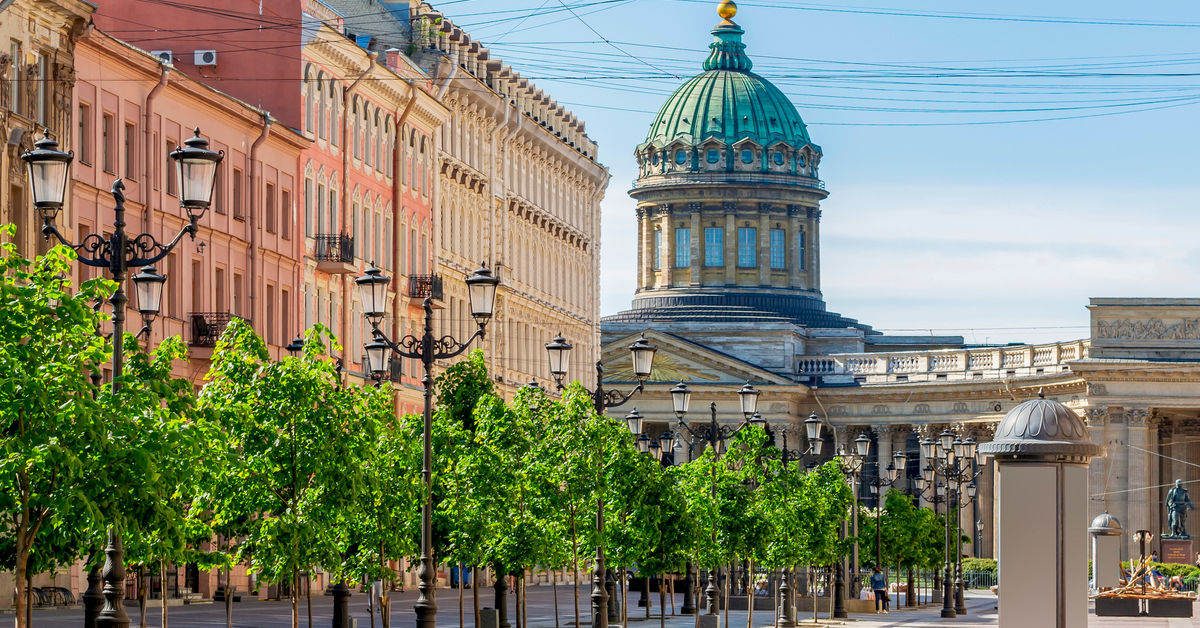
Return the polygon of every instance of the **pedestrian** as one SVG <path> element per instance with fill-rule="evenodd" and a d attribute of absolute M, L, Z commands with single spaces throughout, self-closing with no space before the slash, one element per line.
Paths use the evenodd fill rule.
<path fill-rule="evenodd" d="M 888 613 L 887 579 L 878 567 L 875 567 L 870 578 L 870 584 L 875 596 L 875 613 Z"/>
<path fill-rule="evenodd" d="M 1200 567 L 1200 552 L 1198 552 L 1196 556 L 1195 563 L 1196 567 Z"/>

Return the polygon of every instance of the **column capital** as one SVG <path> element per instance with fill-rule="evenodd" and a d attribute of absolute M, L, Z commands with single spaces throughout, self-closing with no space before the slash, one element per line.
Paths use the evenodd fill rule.
<path fill-rule="evenodd" d="M 1157 425 L 1157 418 L 1152 416 L 1151 412 L 1146 408 L 1125 408 L 1124 415 L 1126 421 L 1130 426 Z"/>

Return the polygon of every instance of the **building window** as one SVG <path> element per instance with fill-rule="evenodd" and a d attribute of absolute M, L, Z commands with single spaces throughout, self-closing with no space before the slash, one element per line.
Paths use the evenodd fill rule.
<path fill-rule="evenodd" d="M 778 166 L 782 166 L 785 162 L 785 158 L 783 152 L 779 151 L 774 151 L 772 158 L 773 162 Z"/>
<path fill-rule="evenodd" d="M 224 178 L 223 173 L 224 169 L 223 164 L 218 164 L 215 174 L 215 180 L 212 201 L 212 205 L 214 209 L 215 213 L 224 215 L 227 212 L 223 202 L 223 192 Z"/>
<path fill-rule="evenodd" d="M 115 174 L 116 161 L 115 130 L 115 119 L 112 114 L 104 113 L 102 120 L 102 168 L 105 173 Z"/>
<path fill-rule="evenodd" d="M 705 267 L 718 267 L 723 265 L 723 241 L 724 229 L 717 227 L 705 228 Z"/>
<path fill-rule="evenodd" d="M 276 289 L 274 285 L 268 284 L 266 288 L 265 317 L 264 333 L 267 344 L 282 344 L 277 341 L 275 331 L 275 317 Z"/>
<path fill-rule="evenodd" d="M 804 230 L 797 233 L 798 254 L 797 255 L 797 265 L 799 269 L 804 270 L 806 265 L 806 239 Z"/>
<path fill-rule="evenodd" d="M 323 230 L 325 227 L 325 195 L 326 193 L 324 184 L 318 184 L 317 188 L 316 211 L 316 221 L 315 228 L 318 234 L 327 233 Z"/>
<path fill-rule="evenodd" d="M 742 227 L 738 229 L 738 267 L 754 267 L 756 264 L 757 250 L 757 229 L 753 227 Z"/>
<path fill-rule="evenodd" d="M 754 160 L 754 152 L 749 149 L 743 149 L 741 152 L 741 161 L 746 164 L 751 164 Z"/>
<path fill-rule="evenodd" d="M 782 229 L 770 229 L 769 234 L 770 267 L 773 269 L 786 269 L 785 258 L 785 231 Z"/>
<path fill-rule="evenodd" d="M 78 138 L 77 145 L 79 152 L 80 162 L 89 165 L 92 163 L 92 147 L 93 139 L 91 136 L 91 108 L 89 104 L 81 102 L 78 108 Z"/>
<path fill-rule="evenodd" d="M 178 196 L 177 177 L 177 166 L 173 160 L 166 166 L 166 193 L 171 196 Z M 177 142 L 169 139 L 166 143 L 166 151 L 168 155 L 178 146 Z"/>
<path fill-rule="evenodd" d="M 23 99 L 21 89 L 22 83 L 20 79 L 19 60 L 23 58 L 21 43 L 15 40 L 10 40 L 10 56 L 13 66 L 10 72 L 10 84 L 9 89 L 10 97 L 10 101 L 6 103 L 10 110 L 21 113 Z"/>
<path fill-rule="evenodd" d="M 675 231 L 675 267 L 689 267 L 691 263 L 690 254 L 690 236 L 691 232 L 690 228 L 677 228 Z"/>
<path fill-rule="evenodd" d="M 243 309 L 243 276 L 238 273 L 234 273 L 233 278 L 233 293 L 232 314 L 239 316 L 245 316 Z"/>
<path fill-rule="evenodd" d="M 305 234 L 308 238 L 313 236 L 314 207 L 314 202 L 313 183 L 311 179 L 306 179 L 304 187 L 305 223 Z"/>
<path fill-rule="evenodd" d="M 716 149 L 708 149 L 706 155 L 707 162 L 711 164 L 717 164 L 720 160 L 720 152 Z"/>
<path fill-rule="evenodd" d="M 180 304 L 180 300 L 184 281 L 170 281 L 166 289 L 167 295 L 167 306 L 165 315 L 169 317 L 182 318 L 183 312 Z M 166 276 L 179 278 L 177 252 L 171 252 L 166 259 Z"/>
<path fill-rule="evenodd" d="M 52 100 L 50 96 L 51 85 L 48 60 L 45 54 L 38 53 L 37 62 L 37 74 L 38 78 L 36 111 L 36 115 L 40 123 L 44 126 L 48 126 L 51 117 L 50 112 L 51 104 Z"/>
<path fill-rule="evenodd" d="M 652 268 L 657 271 L 661 266 L 662 233 L 661 229 L 655 229 L 653 235 L 653 253 Z"/>
<path fill-rule="evenodd" d="M 282 190 L 280 200 L 280 231 L 281 237 L 285 240 L 290 240 L 290 231 L 291 219 L 293 214 L 291 210 L 290 190 Z"/>
<path fill-rule="evenodd" d="M 280 328 L 282 335 L 281 341 L 287 340 L 290 335 L 290 292 L 285 289 L 281 291 L 280 308 Z"/>
<path fill-rule="evenodd" d="M 235 168 L 232 171 L 232 188 L 231 192 L 232 196 L 233 218 L 240 220 L 244 220 L 243 194 L 243 175 L 242 170 Z"/>
<path fill-rule="evenodd" d="M 124 167 L 125 177 L 131 180 L 136 180 L 136 128 L 133 123 L 127 122 L 124 125 Z"/>
<path fill-rule="evenodd" d="M 263 205 L 264 225 L 266 232 L 272 234 L 276 233 L 275 200 L 275 185 L 269 182 L 265 186 L 264 200 Z"/>
<path fill-rule="evenodd" d="M 684 150 L 676 150 L 675 160 L 677 164 L 682 165 L 686 163 L 687 159 L 687 152 Z"/>
<path fill-rule="evenodd" d="M 226 285 L 225 284 L 225 272 L 223 268 L 216 268 L 214 274 L 214 307 L 213 311 L 220 312 L 228 311 L 225 304 Z"/>

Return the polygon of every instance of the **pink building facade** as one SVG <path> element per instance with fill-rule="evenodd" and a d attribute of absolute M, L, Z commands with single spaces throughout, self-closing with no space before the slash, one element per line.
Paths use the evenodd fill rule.
<path fill-rule="evenodd" d="M 281 358 L 300 321 L 302 269 L 299 259 L 303 236 L 297 220 L 297 163 L 310 141 L 271 118 L 269 114 L 200 83 L 161 63 L 158 58 L 93 29 L 78 42 L 75 59 L 76 81 L 73 93 L 73 183 L 59 228 L 77 241 L 90 234 L 109 234 L 114 218 L 111 185 L 119 176 L 125 183 L 127 229 L 132 233 L 147 233 L 167 242 L 187 224 L 178 202 L 179 185 L 167 154 L 198 127 L 213 149 L 224 151 L 213 206 L 201 220 L 195 240 L 186 237 L 157 267 L 167 278 L 162 312 L 152 326 L 151 346 L 168 336 L 181 336 L 190 344 L 190 361 L 177 367 L 176 375 L 190 379 L 198 389 L 209 366 L 213 344 L 230 317 L 248 318 L 267 342 L 274 357 Z M 168 587 L 210 598 L 218 585 L 218 575 L 181 567 L 168 577 Z M 232 583 L 244 591 L 249 583 L 244 570 L 234 570 Z M 76 280 L 92 278 L 101 270 L 78 265 Z M 142 321 L 130 302 L 129 327 L 136 332 Z"/>

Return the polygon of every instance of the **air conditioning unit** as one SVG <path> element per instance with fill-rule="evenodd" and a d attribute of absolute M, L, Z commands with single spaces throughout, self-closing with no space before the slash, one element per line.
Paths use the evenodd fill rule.
<path fill-rule="evenodd" d="M 217 52 L 214 50 L 196 50 L 194 53 L 194 65 L 199 66 L 215 66 L 217 63 Z"/>
<path fill-rule="evenodd" d="M 162 63 L 169 65 L 173 65 L 173 52 L 170 50 L 155 50 L 150 53 L 159 58 Z"/>

